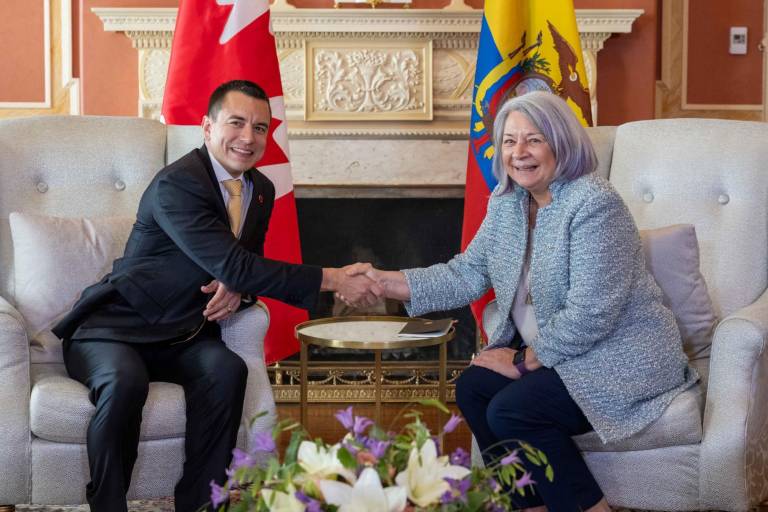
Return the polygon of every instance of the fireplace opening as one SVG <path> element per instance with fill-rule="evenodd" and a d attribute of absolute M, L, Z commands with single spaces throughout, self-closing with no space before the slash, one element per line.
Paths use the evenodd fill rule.
<path fill-rule="evenodd" d="M 448 260 L 460 251 L 463 210 L 463 198 L 441 198 L 402 197 L 398 198 L 300 198 L 296 199 L 303 262 L 312 264 L 337 267 L 359 261 L 372 263 L 375 267 L 387 270 L 427 266 Z M 448 358 L 452 360 L 468 360 L 475 349 L 475 335 L 476 325 L 468 306 L 459 309 L 423 315 L 429 318 L 453 318 L 457 320 L 456 337 L 448 345 Z M 436 346 L 410 350 L 384 351 L 384 359 L 395 361 L 422 361 L 437 360 L 438 354 Z M 330 293 L 323 293 L 317 309 L 310 313 L 310 318 L 320 318 L 344 314 L 362 314 L 340 304 Z M 367 359 L 358 350 L 328 349 L 310 346 L 312 360 L 346 360 Z M 387 301 L 366 313 L 407 316 L 403 304 L 398 301 Z"/>

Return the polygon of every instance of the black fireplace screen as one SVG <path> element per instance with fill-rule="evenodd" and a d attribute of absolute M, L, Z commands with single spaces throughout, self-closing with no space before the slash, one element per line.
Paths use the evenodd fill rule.
<path fill-rule="evenodd" d="M 304 262 L 324 266 L 341 266 L 358 261 L 371 262 L 376 267 L 389 270 L 424 266 L 448 260 L 460 250 L 463 198 L 298 198 L 297 203 L 298 221 Z M 468 307 L 425 315 L 430 318 L 452 317 L 458 320 L 456 337 L 449 345 L 448 358 L 454 360 L 467 360 L 475 349 L 475 322 Z M 318 308 L 310 313 L 311 319 L 346 314 L 381 314 L 407 316 L 401 302 L 387 301 L 368 311 L 351 310 L 335 300 L 331 293 L 322 293 Z M 406 351 L 395 351 L 385 354 L 385 360 L 437 360 L 437 349 L 433 347 Z M 313 347 L 312 359 L 353 360 L 360 355 L 354 351 L 345 352 L 338 349 L 327 352 L 318 347 Z"/>

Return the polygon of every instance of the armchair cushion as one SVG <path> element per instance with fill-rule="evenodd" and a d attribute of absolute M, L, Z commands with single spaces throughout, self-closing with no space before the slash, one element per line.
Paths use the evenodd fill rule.
<path fill-rule="evenodd" d="M 17 308 L 24 318 L 32 349 L 31 354 L 32 362 L 62 362 L 60 341 L 49 331 L 58 319 L 69 310 L 85 287 L 95 282 L 111 268 L 112 261 L 122 254 L 133 222 L 134 217 L 78 218 L 63 218 L 12 212 L 9 217 L 14 253 L 15 266 L 14 271 L 15 301 Z"/>
<path fill-rule="evenodd" d="M 690 360 L 709 358 L 712 337 L 717 320 L 704 278 L 700 271 L 699 248 L 694 226 L 689 224 L 680 224 L 640 231 L 648 271 L 653 275 L 663 294 L 663 302 L 673 313 L 681 333 L 684 349 Z"/>
<path fill-rule="evenodd" d="M 36 437 L 52 442 L 85 444 L 88 424 L 94 412 L 94 407 L 89 400 L 87 387 L 68 377 L 63 364 L 34 364 L 31 371 L 30 429 Z M 185 433 L 185 403 L 183 388 L 176 384 L 161 382 L 152 382 L 143 412 L 140 440 L 150 440 L 183 437 Z"/>

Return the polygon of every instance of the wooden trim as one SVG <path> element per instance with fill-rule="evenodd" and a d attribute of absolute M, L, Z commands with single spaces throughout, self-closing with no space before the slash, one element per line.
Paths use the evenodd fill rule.
<path fill-rule="evenodd" d="M 688 12 L 690 0 L 665 0 L 662 4 L 662 25 L 661 78 L 656 85 L 656 118 L 694 117 L 699 118 L 716 118 L 759 121 L 764 118 L 763 105 L 750 105 L 688 104 L 687 98 Z"/>

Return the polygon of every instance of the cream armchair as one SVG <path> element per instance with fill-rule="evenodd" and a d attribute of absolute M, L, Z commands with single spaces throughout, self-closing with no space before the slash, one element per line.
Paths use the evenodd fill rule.
<path fill-rule="evenodd" d="M 120 255 L 141 195 L 148 182 L 162 166 L 202 143 L 200 128 L 175 127 L 144 119 L 84 117 L 41 117 L 0 121 L 0 434 L 0 504 L 12 511 L 15 504 L 85 504 L 85 485 L 89 479 L 85 440 L 87 423 L 93 412 L 85 387 L 68 377 L 62 363 L 60 344 L 49 331 L 53 319 L 71 305 L 72 297 L 61 293 L 97 279 L 95 265 L 107 269 L 113 258 Z M 140 446 L 129 499 L 170 496 L 181 473 L 185 425 L 184 400 L 182 387 L 167 383 L 152 383 L 144 412 Z M 245 422 L 259 411 L 268 412 L 253 425 L 256 430 L 270 429 L 275 422 L 275 407 L 263 357 L 263 340 L 269 321 L 266 308 L 255 306 L 242 311 L 222 324 L 224 341 L 246 361 L 249 372 L 239 446 L 246 446 Z M 83 237 L 82 245 L 72 237 Z"/>
<path fill-rule="evenodd" d="M 658 421 L 626 441 L 603 445 L 595 435 L 588 434 L 574 438 L 612 506 L 656 510 L 747 510 L 768 498 L 768 300 L 768 125 L 763 123 L 694 119 L 678 119 L 637 122 L 589 130 L 601 163 L 598 171 L 612 182 L 627 203 L 641 231 L 676 224 L 694 224 L 699 244 L 701 272 L 707 283 L 713 308 L 719 320 L 712 336 L 711 352 L 691 361 L 702 376 L 700 386 L 678 396 Z M 493 302 L 485 311 L 485 325 L 492 326 L 497 320 Z M 475 461 L 481 463 L 475 446 Z"/>

